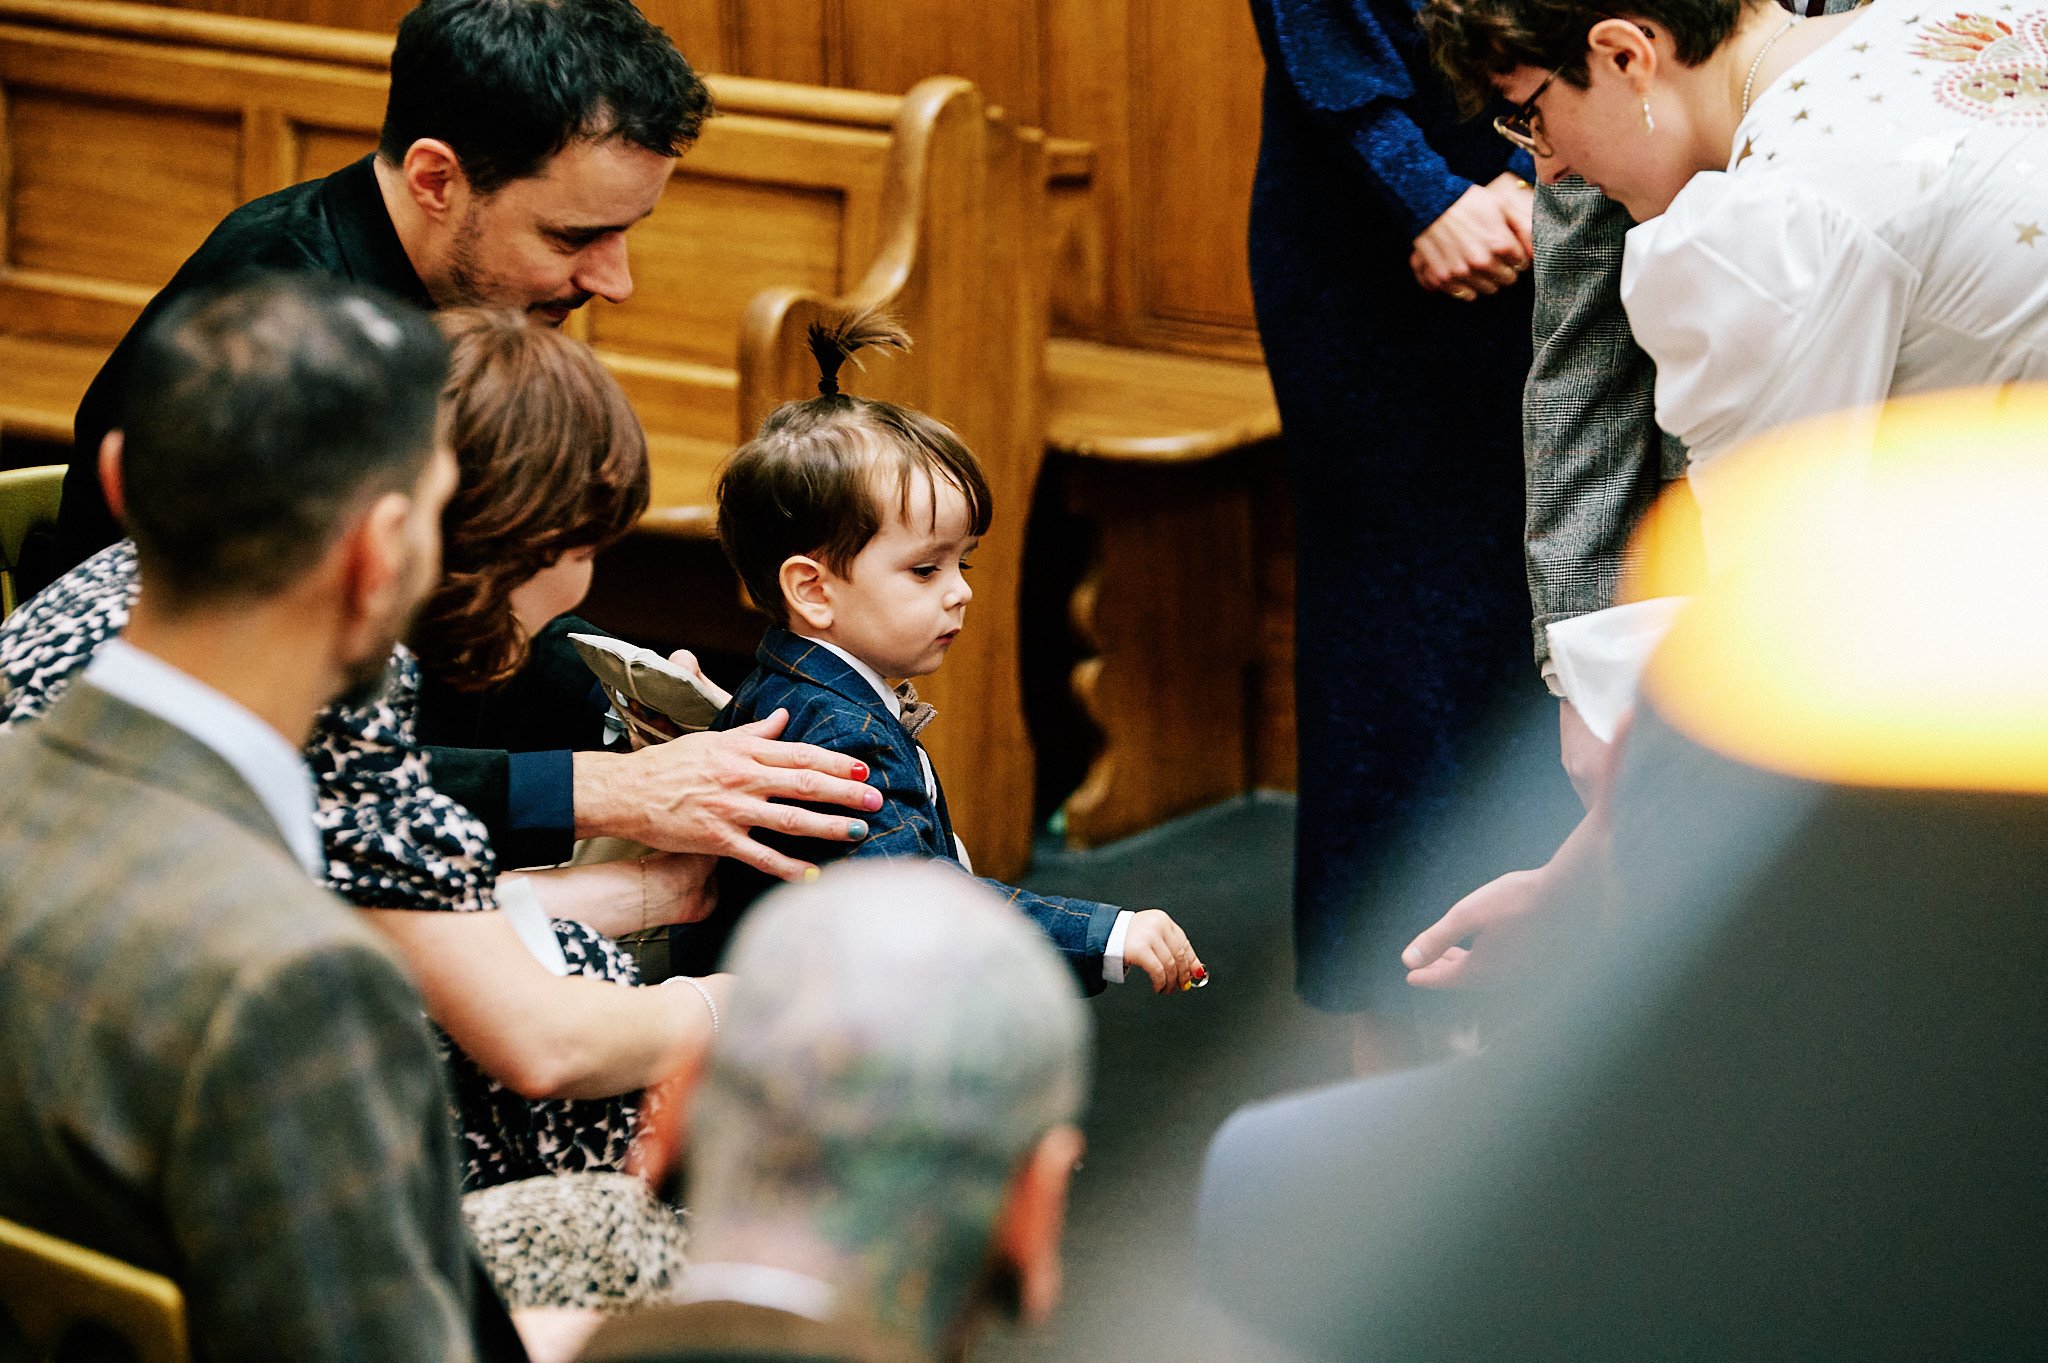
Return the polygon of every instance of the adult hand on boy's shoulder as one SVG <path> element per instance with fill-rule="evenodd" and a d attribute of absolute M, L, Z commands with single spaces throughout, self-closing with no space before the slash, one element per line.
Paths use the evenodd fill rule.
<path fill-rule="evenodd" d="M 845 842 L 865 837 L 865 821 L 805 809 L 786 801 L 839 806 L 865 814 L 881 806 L 881 793 L 864 783 L 868 768 L 855 758 L 811 745 L 775 741 L 788 723 L 787 712 L 778 711 L 764 719 L 721 732 L 702 732 L 630 753 L 578 752 L 574 757 L 576 833 L 580 837 L 605 835 L 628 838 L 659 850 L 732 857 L 780 879 L 800 879 L 809 865 L 772 849 L 751 836 L 758 827 L 799 837 Z"/>

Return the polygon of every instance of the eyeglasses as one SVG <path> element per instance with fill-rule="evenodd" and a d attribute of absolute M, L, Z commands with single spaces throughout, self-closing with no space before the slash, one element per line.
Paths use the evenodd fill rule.
<path fill-rule="evenodd" d="M 1540 114 L 1536 107 L 1538 101 L 1565 67 L 1561 65 L 1549 72 L 1529 98 L 1508 114 L 1497 116 L 1493 121 L 1493 130 L 1517 148 L 1536 156 L 1549 157 L 1551 151 L 1537 126 Z"/>

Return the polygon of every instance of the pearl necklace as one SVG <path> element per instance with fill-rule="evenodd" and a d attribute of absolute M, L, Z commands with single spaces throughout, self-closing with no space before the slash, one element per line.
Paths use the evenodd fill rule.
<path fill-rule="evenodd" d="M 1776 41 L 1789 31 L 1798 21 L 1797 17 L 1790 19 L 1760 47 L 1748 70 L 1743 89 L 1741 107 L 1741 115 L 1746 116 L 1751 104 L 1752 91 L 1755 79 L 1764 58 Z"/>

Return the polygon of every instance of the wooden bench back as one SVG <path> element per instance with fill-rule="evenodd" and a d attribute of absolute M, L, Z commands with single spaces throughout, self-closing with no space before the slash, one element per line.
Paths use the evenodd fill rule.
<path fill-rule="evenodd" d="M 646 531 L 702 538 L 711 530 L 711 484 L 719 462 L 778 402 L 812 392 L 816 381 L 801 340 L 805 323 L 824 309 L 881 302 L 901 317 L 918 344 L 911 355 L 848 372 L 852 389 L 913 404 L 954 424 L 986 463 L 1002 523 L 978 561 L 976 622 L 930 691 L 957 716 L 932 736 L 942 767 L 986 776 L 948 789 L 958 822 L 991 868 L 1021 867 L 1028 845 L 1030 762 L 1016 675 L 1016 615 L 1025 517 L 1046 431 L 1043 362 L 1049 313 L 1043 137 L 988 112 L 971 83 L 937 76 L 899 97 L 716 76 L 707 78 L 720 113 L 680 163 L 661 207 L 628 238 L 637 291 L 625 305 L 592 304 L 571 321 L 619 375 L 649 431 L 656 481 Z M 257 196 L 333 170 L 371 150 L 384 110 L 390 37 L 97 0 L 0 0 L 0 423 L 46 437 L 67 431 L 76 397 L 150 296 L 231 209 Z"/>

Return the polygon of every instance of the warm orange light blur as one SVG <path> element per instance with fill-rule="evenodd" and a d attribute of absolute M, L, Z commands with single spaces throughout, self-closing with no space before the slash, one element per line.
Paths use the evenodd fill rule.
<path fill-rule="evenodd" d="M 1786 429 L 1718 462 L 1697 479 L 1709 583 L 1699 591 L 1700 538 L 1685 528 L 1692 511 L 1684 498 L 1666 498 L 1647 520 L 1630 591 L 1636 597 L 1698 592 L 1644 675 L 1644 691 L 1661 715 L 1697 741 L 1740 761 L 1802 778 L 1887 787 L 2048 792 L 2048 385 L 1923 395 Z"/>

